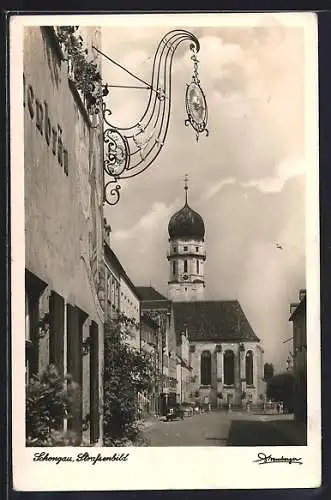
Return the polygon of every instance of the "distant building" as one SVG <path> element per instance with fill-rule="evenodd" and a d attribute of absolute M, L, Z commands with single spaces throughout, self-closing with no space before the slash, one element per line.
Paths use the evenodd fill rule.
<path fill-rule="evenodd" d="M 172 303 L 152 287 L 136 287 L 141 300 L 141 310 L 143 314 L 148 313 L 151 318 L 159 325 L 161 337 L 161 343 L 159 353 L 161 364 L 161 379 L 159 391 L 158 413 L 163 415 L 169 406 L 176 404 L 177 398 L 177 350 Z"/>
<path fill-rule="evenodd" d="M 193 370 L 190 361 L 191 356 L 190 353 L 190 345 L 188 337 L 187 330 L 180 333 L 182 334 L 177 334 L 177 403 L 187 403 L 192 401 L 191 395 L 192 389 L 192 372 Z"/>
<path fill-rule="evenodd" d="M 161 391 L 161 381 L 160 381 L 162 370 L 162 336 L 159 321 L 150 314 L 149 311 L 144 310 L 141 312 L 140 327 L 140 349 L 150 355 L 155 375 L 152 381 L 152 387 L 150 392 L 143 394 L 139 401 L 140 410 L 142 410 L 143 416 L 156 415 L 159 413 L 159 398 Z"/>
<path fill-rule="evenodd" d="M 262 378 L 263 376 L 262 351 L 259 338 L 256 336 L 242 310 L 238 301 L 212 301 L 174 302 L 175 329 L 178 337 L 182 332 L 187 332 L 189 343 L 190 354 L 189 363 L 192 367 L 191 378 L 191 399 L 202 403 L 208 401 L 214 407 L 229 403 L 240 405 L 244 399 L 247 402 L 258 403 L 264 390 Z"/>
<path fill-rule="evenodd" d="M 204 265 L 206 259 L 205 244 L 205 226 L 202 217 L 188 205 L 188 185 L 185 181 L 185 203 L 182 209 L 175 213 L 170 219 L 168 227 L 169 239 L 169 251 L 167 256 L 169 263 L 168 297 L 173 301 L 173 309 L 177 342 L 181 349 L 189 344 L 189 357 L 186 363 L 191 377 L 186 373 L 186 381 L 190 379 L 190 390 L 185 390 L 185 398 L 215 407 L 230 403 L 236 405 L 259 402 L 265 391 L 263 380 L 263 350 L 260 345 L 260 340 L 254 332 L 237 300 L 205 301 L 203 295 L 205 286 Z M 183 351 L 178 355 L 183 357 Z"/>
<path fill-rule="evenodd" d="M 104 244 L 104 258 L 105 280 L 105 316 L 106 320 L 116 319 L 121 314 L 133 320 L 138 325 L 140 321 L 140 302 L 137 290 L 113 250 L 110 248 L 109 241 L 105 237 Z M 139 329 L 133 325 L 129 332 L 128 342 L 134 347 L 140 349 L 140 336 Z"/>
<path fill-rule="evenodd" d="M 293 325 L 293 373 L 295 377 L 294 398 L 294 406 L 295 418 L 299 421 L 306 422 L 307 418 L 307 339 L 306 316 L 306 290 L 301 289 L 299 293 L 299 303 L 291 304 L 290 309 L 291 314 L 289 320 Z"/>

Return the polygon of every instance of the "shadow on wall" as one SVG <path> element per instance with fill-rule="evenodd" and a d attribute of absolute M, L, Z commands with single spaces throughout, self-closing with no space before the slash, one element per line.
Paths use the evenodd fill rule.
<path fill-rule="evenodd" d="M 47 62 L 49 68 L 52 81 L 58 88 L 60 83 L 61 61 L 60 48 L 59 48 L 57 39 L 52 27 L 42 27 L 41 29 L 44 46 L 44 50 Z M 57 50 L 54 51 L 59 53 L 58 56 L 55 55 L 52 46 Z"/>

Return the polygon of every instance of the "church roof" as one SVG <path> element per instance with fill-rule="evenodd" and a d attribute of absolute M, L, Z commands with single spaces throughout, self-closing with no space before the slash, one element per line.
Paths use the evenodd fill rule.
<path fill-rule="evenodd" d="M 168 232 L 171 239 L 187 239 L 204 240 L 205 230 L 204 222 L 201 216 L 189 206 L 186 202 L 183 208 L 174 214 L 171 218 L 168 225 Z"/>
<path fill-rule="evenodd" d="M 209 341 L 213 342 L 232 341 L 234 342 L 247 341 L 259 342 L 260 340 L 254 332 L 241 307 L 237 300 L 226 300 L 222 301 L 207 301 L 173 302 L 176 334 L 179 334 L 187 329 L 189 341 Z"/>
<path fill-rule="evenodd" d="M 185 175 L 185 204 L 182 209 L 176 212 L 171 218 L 168 225 L 168 231 L 170 239 L 187 239 L 204 240 L 205 230 L 204 222 L 201 216 L 188 205 L 188 182 L 187 175 Z"/>

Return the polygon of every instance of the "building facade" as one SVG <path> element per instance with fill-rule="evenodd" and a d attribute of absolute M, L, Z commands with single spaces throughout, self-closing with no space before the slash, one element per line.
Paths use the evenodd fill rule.
<path fill-rule="evenodd" d="M 137 287 L 141 302 L 141 310 L 143 314 L 148 313 L 149 317 L 153 319 L 159 326 L 160 332 L 159 356 L 161 367 L 161 373 L 159 389 L 158 412 L 159 415 L 164 415 L 168 407 L 176 404 L 177 398 L 177 347 L 175 331 L 174 316 L 172 303 L 152 287 Z"/>
<path fill-rule="evenodd" d="M 291 315 L 289 319 L 293 325 L 293 373 L 295 378 L 294 393 L 294 412 L 296 420 L 303 422 L 307 422 L 307 339 L 306 316 L 306 290 L 302 289 L 299 293 L 299 302 L 290 305 Z"/>
<path fill-rule="evenodd" d="M 148 354 L 153 365 L 154 376 L 153 377 L 151 390 L 147 393 L 141 395 L 139 402 L 140 409 L 144 417 L 157 415 L 159 412 L 159 396 L 161 392 L 162 357 L 162 337 L 159 323 L 155 317 L 145 310 L 142 309 L 140 323 L 140 349 Z"/>
<path fill-rule="evenodd" d="M 102 440 L 102 379 L 104 302 L 103 261 L 103 183 L 102 164 L 103 150 L 101 122 L 98 115 L 90 115 L 83 98 L 72 79 L 54 27 L 24 27 L 24 57 L 23 80 L 25 200 L 26 332 L 26 367 L 27 381 L 32 376 L 43 371 L 50 363 L 55 365 L 61 375 L 70 374 L 81 389 L 82 399 L 71 422 L 63 421 L 63 429 L 70 428 L 77 433 L 77 445 L 83 438 L 90 444 L 99 445 Z M 100 30 L 96 28 L 87 28 L 81 32 L 87 51 L 91 55 L 91 45 L 100 46 Z"/>
<path fill-rule="evenodd" d="M 177 403 L 188 403 L 192 402 L 192 372 L 193 370 L 191 365 L 190 346 L 189 342 L 188 333 L 186 329 L 184 333 L 183 331 L 180 335 L 177 335 Z"/>

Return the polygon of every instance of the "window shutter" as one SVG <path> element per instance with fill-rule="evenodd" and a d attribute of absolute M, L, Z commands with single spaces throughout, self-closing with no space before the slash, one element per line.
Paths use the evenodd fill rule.
<path fill-rule="evenodd" d="M 72 412 L 72 419 L 68 423 L 68 428 L 74 430 L 77 434 L 78 439 L 81 440 L 82 430 L 82 400 L 81 396 L 82 392 L 82 325 L 80 311 L 77 307 L 67 304 L 67 371 L 72 377 L 74 386 Z"/>
<path fill-rule="evenodd" d="M 92 320 L 90 327 L 90 336 L 91 340 L 90 351 L 90 440 L 91 444 L 97 442 L 99 438 L 99 338 L 98 325 Z"/>
<path fill-rule="evenodd" d="M 64 299 L 60 295 L 53 291 L 52 291 L 49 298 L 49 306 L 50 328 L 49 351 L 49 357 L 50 363 L 53 363 L 58 369 L 60 375 L 64 375 Z"/>

